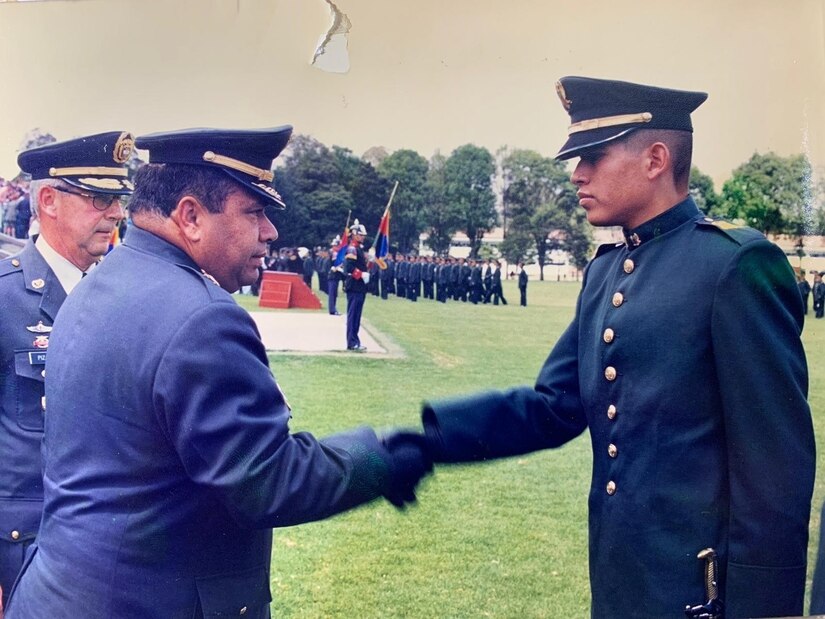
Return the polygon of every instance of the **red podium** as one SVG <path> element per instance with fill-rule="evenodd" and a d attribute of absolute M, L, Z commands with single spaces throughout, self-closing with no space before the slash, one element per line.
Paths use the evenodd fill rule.
<path fill-rule="evenodd" d="M 264 271 L 262 280 L 259 299 L 259 306 L 264 307 L 286 309 L 291 308 L 314 309 L 321 309 L 322 305 L 318 298 L 304 282 L 302 276 L 294 273 L 271 271 Z"/>

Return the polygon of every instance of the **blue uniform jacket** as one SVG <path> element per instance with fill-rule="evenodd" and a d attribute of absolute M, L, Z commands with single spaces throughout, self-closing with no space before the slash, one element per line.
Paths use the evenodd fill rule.
<path fill-rule="evenodd" d="M 0 384 L 0 493 L 0 580 L 5 601 L 23 561 L 24 548 L 30 544 L 36 535 L 41 516 L 43 496 L 40 444 L 43 432 L 44 416 L 43 406 L 45 363 L 51 325 L 67 294 L 31 240 L 17 256 L 0 261 L 0 361 L 2 365 L 2 380 Z"/>
<path fill-rule="evenodd" d="M 290 408 L 268 366 L 267 356 L 253 320 L 225 291 L 208 279 L 182 250 L 133 225 L 124 244 L 115 249 L 72 293 L 56 321 L 49 352 L 45 438 L 44 515 L 36 547 L 11 597 L 6 619 L 57 617 L 160 619 L 230 616 L 269 618 L 271 529 L 320 519 L 377 497 L 387 483 L 389 456 L 370 429 L 362 429 L 318 441 L 307 433 L 289 434 Z"/>
<path fill-rule="evenodd" d="M 720 593 L 727 606 L 726 618 L 801 615 L 805 582 L 808 523 L 815 464 L 815 446 L 807 395 L 807 366 L 801 342 L 802 302 L 785 254 L 756 231 L 706 219 L 689 198 L 628 235 L 628 245 L 602 247 L 587 268 L 574 319 L 552 350 L 534 385 L 428 405 L 424 412 L 425 423 L 439 428 L 443 442 L 442 461 L 465 461 L 509 456 L 564 444 L 589 428 L 593 454 L 592 483 L 589 498 L 589 560 L 594 618 L 683 618 L 685 606 L 706 602 L 703 563 L 695 557 L 703 548 L 714 547 L 721 561 Z"/>

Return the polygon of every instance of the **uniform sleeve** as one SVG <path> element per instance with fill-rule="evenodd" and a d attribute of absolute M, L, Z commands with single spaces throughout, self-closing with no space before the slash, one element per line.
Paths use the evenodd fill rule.
<path fill-rule="evenodd" d="M 504 391 L 490 391 L 456 399 L 426 403 L 423 410 L 423 423 L 435 446 L 435 462 L 464 462 L 512 456 L 561 445 L 581 434 L 587 425 L 580 397 L 578 378 L 578 308 L 576 317 L 558 341 L 542 367 L 534 387 L 523 386 Z"/>
<path fill-rule="evenodd" d="M 712 338 L 722 401 L 727 444 L 730 497 L 729 544 L 725 596 L 728 617 L 801 615 L 805 583 L 809 515 L 815 465 L 815 446 L 810 412 L 806 399 L 808 386 L 806 361 L 800 338 L 803 319 L 801 298 L 786 257 L 772 243 L 762 240 L 743 245 L 716 285 L 712 322 Z"/>
<path fill-rule="evenodd" d="M 216 491 L 238 522 L 255 527 L 286 526 L 321 519 L 378 497 L 384 491 L 390 474 L 390 457 L 371 429 L 364 428 L 318 440 L 308 433 L 289 434 L 290 410 L 267 364 L 266 354 L 254 323 L 245 311 L 233 303 L 213 303 L 195 313 L 170 341 L 155 376 L 153 395 L 159 422 L 180 456 L 185 471 L 194 482 Z"/>

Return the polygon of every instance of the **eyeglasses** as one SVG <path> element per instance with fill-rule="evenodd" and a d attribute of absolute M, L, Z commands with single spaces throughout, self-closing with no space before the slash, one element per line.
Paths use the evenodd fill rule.
<path fill-rule="evenodd" d="M 90 199 L 95 209 L 99 211 L 106 211 L 116 202 L 121 206 L 121 196 L 117 195 L 101 194 L 94 195 L 89 193 L 71 191 L 64 188 L 55 186 L 54 189 L 62 193 L 78 196 Z"/>

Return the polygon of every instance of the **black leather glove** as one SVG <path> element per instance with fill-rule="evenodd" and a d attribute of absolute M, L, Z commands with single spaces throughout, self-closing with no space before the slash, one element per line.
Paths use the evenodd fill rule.
<path fill-rule="evenodd" d="M 381 438 L 381 442 L 390 454 L 392 461 L 392 470 L 388 486 L 384 493 L 385 498 L 397 508 L 402 509 L 405 505 L 416 501 L 415 489 L 420 480 L 433 470 L 433 465 L 427 444 L 427 439 L 424 435 L 414 431 L 404 430 L 399 430 L 388 433 Z"/>

